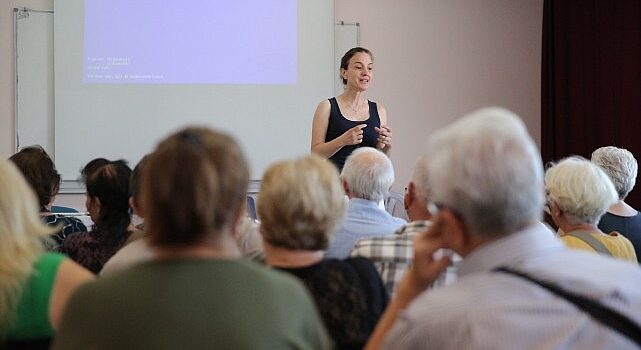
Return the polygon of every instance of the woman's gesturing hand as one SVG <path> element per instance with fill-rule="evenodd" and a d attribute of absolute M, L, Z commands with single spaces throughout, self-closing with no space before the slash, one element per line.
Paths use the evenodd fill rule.
<path fill-rule="evenodd" d="M 346 145 L 354 145 L 359 144 L 362 142 L 363 138 L 363 129 L 368 125 L 364 124 L 360 124 L 356 126 L 351 128 L 341 135 L 341 137 L 343 140 L 343 144 Z"/>

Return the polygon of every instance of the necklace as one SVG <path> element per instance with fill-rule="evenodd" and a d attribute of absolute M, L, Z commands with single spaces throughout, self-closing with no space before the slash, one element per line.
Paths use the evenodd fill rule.
<path fill-rule="evenodd" d="M 363 104 L 362 101 L 364 100 L 360 99 L 356 102 L 355 106 L 350 104 L 346 102 L 345 105 L 347 107 L 356 114 L 358 114 L 358 112 Z"/>

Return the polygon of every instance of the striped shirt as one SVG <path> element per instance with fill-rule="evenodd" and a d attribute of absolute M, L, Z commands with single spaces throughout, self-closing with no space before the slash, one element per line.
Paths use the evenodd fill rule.
<path fill-rule="evenodd" d="M 625 315 L 641 325 L 641 290 L 639 286 L 641 271 L 637 265 L 588 252 L 569 249 L 542 224 L 535 224 L 523 230 L 485 244 L 472 251 L 459 266 L 458 281 L 451 286 L 423 292 L 399 315 L 381 349 L 636 349 L 635 344 L 617 332 L 599 323 L 567 301 L 535 284 L 517 277 L 493 271 L 498 267 L 507 267 L 557 285 L 561 288 L 597 301 Z"/>

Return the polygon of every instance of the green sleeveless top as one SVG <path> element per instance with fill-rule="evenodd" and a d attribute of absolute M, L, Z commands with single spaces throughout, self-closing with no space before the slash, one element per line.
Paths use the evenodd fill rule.
<path fill-rule="evenodd" d="M 49 319 L 49 305 L 53 287 L 57 274 L 58 269 L 65 256 L 61 254 L 53 253 L 44 253 L 38 259 L 35 264 L 33 274 L 29 278 L 24 288 L 18 305 L 16 318 L 7 335 L 7 339 L 20 340 L 24 340 L 46 338 L 52 337 L 54 332 Z"/>

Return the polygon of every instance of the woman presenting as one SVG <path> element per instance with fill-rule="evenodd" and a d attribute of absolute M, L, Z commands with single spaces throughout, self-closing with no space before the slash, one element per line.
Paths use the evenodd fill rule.
<path fill-rule="evenodd" d="M 387 154 L 392 144 L 392 133 L 387 123 L 387 112 L 382 105 L 365 99 L 363 95 L 368 88 L 373 77 L 373 58 L 370 51 L 361 47 L 356 47 L 349 50 L 341 59 L 340 76 L 346 89 L 342 94 L 319 103 L 313 118 L 311 147 L 312 151 L 328 159 L 341 170 L 346 159 L 354 149 L 364 146 L 375 147 Z"/>

